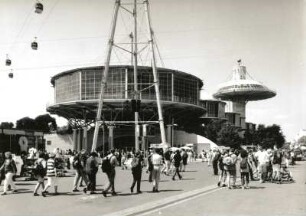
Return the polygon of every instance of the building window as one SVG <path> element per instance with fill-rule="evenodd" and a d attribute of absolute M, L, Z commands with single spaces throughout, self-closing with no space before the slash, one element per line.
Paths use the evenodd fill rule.
<path fill-rule="evenodd" d="M 66 102 L 71 101 L 79 100 L 80 98 L 79 74 L 78 72 L 76 72 L 63 76 L 60 77 L 55 80 L 56 92 L 56 103 Z"/>

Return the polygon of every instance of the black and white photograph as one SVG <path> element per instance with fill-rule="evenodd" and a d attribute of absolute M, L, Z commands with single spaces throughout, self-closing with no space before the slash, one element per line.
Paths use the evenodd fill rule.
<path fill-rule="evenodd" d="M 0 214 L 7 216 L 306 216 L 306 0 L 0 0 Z"/>

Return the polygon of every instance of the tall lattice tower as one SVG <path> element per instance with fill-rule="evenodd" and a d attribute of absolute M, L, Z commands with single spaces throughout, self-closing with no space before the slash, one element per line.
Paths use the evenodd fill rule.
<path fill-rule="evenodd" d="M 131 61 L 134 68 L 134 87 L 133 91 L 134 97 L 132 103 L 135 104 L 135 149 L 139 150 L 139 142 L 137 138 L 139 135 L 138 109 L 140 101 L 139 96 L 141 89 L 138 89 L 137 78 L 137 70 L 140 53 L 144 50 L 148 48 L 150 52 L 150 58 L 149 63 L 151 66 L 154 79 L 154 83 L 152 83 L 152 87 L 154 86 L 156 95 L 156 99 L 158 114 L 158 122 L 160 127 L 161 141 L 162 144 L 166 145 L 166 140 L 164 123 L 160 98 L 159 86 L 157 74 L 156 55 L 156 44 L 154 34 L 151 23 L 149 0 L 116 0 L 115 3 L 113 16 L 111 26 L 110 35 L 108 41 L 106 55 L 104 63 L 104 70 L 101 83 L 101 92 L 99 98 L 97 113 L 95 121 L 95 127 L 92 147 L 92 151 L 95 151 L 97 144 L 98 135 L 100 126 L 103 122 L 101 118 L 103 107 L 105 90 L 107 86 L 107 80 L 112 54 L 113 48 L 117 48 L 130 54 L 131 56 Z M 132 16 L 133 24 L 131 30 L 129 42 L 120 43 L 115 40 L 116 28 L 119 15 L 120 10 Z M 140 19 L 142 18 L 146 19 L 147 40 L 143 41 L 139 41 L 138 36 Z M 142 17 L 138 18 L 138 13 L 141 8 L 143 10 Z M 125 47 L 126 44 L 130 45 L 130 49 Z"/>

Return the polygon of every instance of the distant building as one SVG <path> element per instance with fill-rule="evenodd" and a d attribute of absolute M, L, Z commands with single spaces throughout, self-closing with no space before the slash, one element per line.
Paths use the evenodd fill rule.
<path fill-rule="evenodd" d="M 0 129 L 0 152 L 2 152 L 11 151 L 12 153 L 20 155 L 21 152 L 28 152 L 29 148 L 34 148 L 38 150 L 45 150 L 45 145 L 44 134 L 43 132 L 26 130 L 14 129 Z"/>
<path fill-rule="evenodd" d="M 51 80 L 54 90 L 54 104 L 48 106 L 46 110 L 52 114 L 56 114 L 69 120 L 69 123 L 74 127 L 73 140 L 74 144 L 73 148 L 78 150 L 83 148 L 90 149 L 92 138 L 92 130 L 88 130 L 89 126 L 95 122 L 96 113 L 99 95 L 101 90 L 101 81 L 104 67 L 89 67 L 85 68 L 80 68 L 63 72 L 54 76 Z M 122 66 L 111 66 L 109 71 L 106 91 L 104 95 L 103 118 L 105 126 L 99 136 L 98 146 L 102 146 L 102 143 L 106 144 L 108 148 L 133 148 L 135 143 L 134 115 L 132 101 L 134 97 L 134 79 L 133 66 L 124 65 Z M 167 142 L 171 145 L 175 144 L 173 135 L 177 125 L 182 128 L 188 123 L 193 122 L 197 122 L 201 116 L 205 115 L 206 109 L 200 100 L 200 90 L 203 86 L 203 82 L 195 76 L 181 71 L 172 70 L 164 68 L 159 68 L 158 73 L 160 94 L 163 111 L 163 116 L 166 127 Z M 140 137 L 142 145 L 141 149 L 147 148 L 148 143 L 154 143 L 159 142 L 160 138 L 158 127 L 158 119 L 153 76 L 151 67 L 146 67 L 142 66 L 138 68 L 138 74 L 137 81 L 139 85 L 140 94 L 139 115 L 142 129 L 140 133 Z"/>
<path fill-rule="evenodd" d="M 226 121 L 228 119 L 225 113 L 225 108 L 226 104 L 224 101 L 213 99 L 204 99 L 206 100 L 201 100 L 201 102 L 205 108 L 206 110 L 205 114 L 200 117 L 202 120 L 203 118 L 203 122 L 207 124 L 213 120 L 217 120 L 218 119 Z"/>
<path fill-rule="evenodd" d="M 266 99 L 274 97 L 277 93 L 264 85 L 254 80 L 247 76 L 247 71 L 245 66 L 241 65 L 241 60 L 238 60 L 238 65 L 234 67 L 231 80 L 227 82 L 220 84 L 217 92 L 213 96 L 218 99 L 223 100 L 227 102 L 226 111 L 226 115 L 229 120 L 229 123 L 233 125 L 241 128 L 246 130 L 246 122 L 245 124 L 246 116 L 246 105 L 248 101 L 254 101 Z"/>
<path fill-rule="evenodd" d="M 201 127 L 213 120 L 222 120 L 238 128 L 255 130 L 255 124 L 245 122 L 245 109 L 247 101 L 254 100 L 260 100 L 273 97 L 277 94 L 265 86 L 256 81 L 246 78 L 246 67 L 239 64 L 233 71 L 233 77 L 231 81 L 221 84 L 219 90 L 214 94 L 215 98 L 200 100 L 200 91 L 203 86 L 202 80 L 190 74 L 180 71 L 163 68 L 158 68 L 158 74 L 160 95 L 166 132 L 167 143 L 171 146 L 181 146 L 187 143 L 197 143 L 197 135 L 201 135 Z M 142 149 L 147 149 L 150 143 L 159 143 L 160 139 L 155 90 L 153 86 L 153 76 L 151 67 L 139 66 L 137 79 L 140 103 L 138 104 L 133 103 L 134 97 L 134 79 L 133 66 L 128 65 L 110 66 L 104 100 L 101 132 L 98 138 L 98 149 L 105 150 L 112 148 L 133 148 L 135 143 L 134 110 L 138 108 L 140 126 L 138 138 Z M 77 150 L 90 149 L 93 137 L 92 127 L 95 121 L 99 95 L 101 90 L 101 82 L 104 66 L 80 68 L 62 72 L 52 77 L 51 82 L 54 88 L 54 103 L 47 107 L 48 112 L 66 118 L 74 129 L 67 147 Z M 49 136 L 50 143 L 63 143 L 64 138 L 60 137 L 57 142 L 55 137 Z M 55 144 L 47 148 L 57 147 Z"/>

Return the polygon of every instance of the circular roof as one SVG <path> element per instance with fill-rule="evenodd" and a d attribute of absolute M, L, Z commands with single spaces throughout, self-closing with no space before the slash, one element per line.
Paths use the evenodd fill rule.
<path fill-rule="evenodd" d="M 216 98 L 223 100 L 240 100 L 253 101 L 267 99 L 275 96 L 276 92 L 270 89 L 264 85 L 254 80 L 244 79 L 242 80 L 233 80 L 223 83 L 220 85 L 218 90 L 213 96 Z"/>
<path fill-rule="evenodd" d="M 94 70 L 99 70 L 103 71 L 105 67 L 103 66 L 92 66 L 90 67 L 85 67 L 77 68 L 61 72 L 55 75 L 51 78 L 51 84 L 54 85 L 56 79 L 60 77 L 74 73 L 79 71 Z M 168 72 L 181 77 L 191 78 L 199 81 L 199 87 L 200 89 L 203 85 L 203 81 L 199 78 L 196 76 L 182 71 L 170 69 L 168 68 L 162 68 L 158 67 L 157 69 L 157 73 L 164 72 Z M 117 68 L 121 68 L 130 69 L 130 72 L 133 72 L 133 66 L 131 65 L 112 65 L 108 68 L 110 68 L 110 70 Z M 152 69 L 152 67 L 146 66 L 138 66 L 138 72 L 151 71 Z"/>
<path fill-rule="evenodd" d="M 70 101 L 70 102 L 54 104 L 47 107 L 47 111 L 52 114 L 56 114 L 65 118 L 70 119 L 84 119 L 85 115 L 87 120 L 93 120 L 96 118 L 96 114 L 98 105 L 98 99 L 92 99 L 94 100 L 81 101 Z M 105 120 L 114 121 L 114 118 L 119 121 L 129 119 L 131 120 L 135 118 L 134 113 L 132 110 L 131 100 L 121 99 L 105 99 L 103 107 L 103 115 Z M 162 101 L 163 111 L 165 116 L 179 116 L 178 117 L 194 115 L 199 116 L 203 115 L 205 111 L 204 107 L 192 104 L 176 102 Z M 149 119 L 153 120 L 155 119 L 151 117 L 157 117 L 157 107 L 156 100 L 141 100 L 139 115 L 144 121 Z"/>

